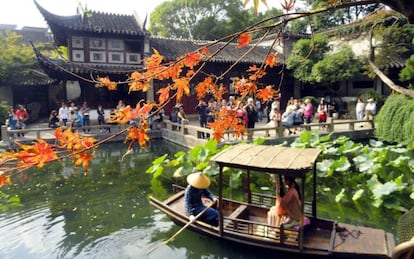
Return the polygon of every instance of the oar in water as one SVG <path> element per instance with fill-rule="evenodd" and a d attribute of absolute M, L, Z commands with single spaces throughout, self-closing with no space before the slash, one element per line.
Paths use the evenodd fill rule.
<path fill-rule="evenodd" d="M 194 221 L 190 221 L 179 230 L 172 236 L 170 238 L 154 247 L 151 249 L 146 253 L 147 255 L 151 253 L 155 250 L 164 245 L 165 245 L 171 241 L 185 229 L 190 225 L 202 215 L 210 208 L 216 203 L 216 200 L 211 203 L 204 209 L 198 214 L 194 217 Z"/>

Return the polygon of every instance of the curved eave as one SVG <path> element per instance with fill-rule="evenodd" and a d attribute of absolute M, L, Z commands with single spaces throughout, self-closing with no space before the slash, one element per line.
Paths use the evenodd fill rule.
<path fill-rule="evenodd" d="M 78 14 L 70 16 L 62 16 L 56 15 L 48 11 L 40 5 L 34 0 L 36 6 L 45 19 L 54 35 L 58 45 L 65 45 L 66 33 L 72 32 L 77 32 L 93 34 L 106 34 L 130 36 L 148 36 L 149 32 L 140 28 L 133 16 L 111 14 L 96 12 L 91 12 L 92 16 Z"/>

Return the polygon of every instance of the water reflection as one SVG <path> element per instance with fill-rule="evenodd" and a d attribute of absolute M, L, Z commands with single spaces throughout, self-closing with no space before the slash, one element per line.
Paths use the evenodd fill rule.
<path fill-rule="evenodd" d="M 198 235 L 189 231 L 184 231 L 172 242 L 147 255 L 147 251 L 161 243 L 179 230 L 164 214 L 149 205 L 148 195 L 159 197 L 165 195 L 167 191 L 151 181 L 151 176 L 144 172 L 150 166 L 153 159 L 165 153 L 172 154 L 183 148 L 164 142 L 153 142 L 147 150 L 137 150 L 120 162 L 121 157 L 127 146 L 120 144 L 111 144 L 99 149 L 96 154 L 87 176 L 73 168 L 71 161 L 49 165 L 44 170 L 34 170 L 18 175 L 13 181 L 16 185 L 4 187 L 4 193 L 20 195 L 23 206 L 0 214 L 0 258 L 172 258 L 275 258 L 260 251 L 232 245 Z M 336 209 L 321 206 L 320 216 L 355 218 L 364 221 L 358 211 L 343 210 L 343 215 Z M 303 258 L 299 257 L 278 255 L 278 258 Z M 325 201 L 319 204 L 329 203 Z"/>

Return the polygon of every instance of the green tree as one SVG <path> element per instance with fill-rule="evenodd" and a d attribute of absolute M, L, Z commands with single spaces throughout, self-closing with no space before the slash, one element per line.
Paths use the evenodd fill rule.
<path fill-rule="evenodd" d="M 315 31 L 319 31 L 324 30 L 331 27 L 341 25 L 348 24 L 364 17 L 370 13 L 374 12 L 381 4 L 375 3 L 376 4 L 362 5 L 352 6 L 326 12 L 312 16 L 311 20 L 312 22 L 312 29 Z M 327 7 L 328 4 L 326 0 L 306 0 L 305 3 L 312 9 L 317 9 Z M 355 2 L 359 1 L 353 0 L 341 0 L 342 3 Z"/>
<path fill-rule="evenodd" d="M 360 70 L 361 64 L 356 58 L 352 50 L 349 46 L 343 46 L 339 51 L 332 54 L 325 55 L 323 59 L 315 64 L 312 68 L 311 76 L 314 81 L 318 83 L 333 83 L 354 78 L 360 74 Z"/>
<path fill-rule="evenodd" d="M 312 75 L 312 69 L 314 65 L 323 59 L 326 52 L 330 50 L 328 43 L 328 37 L 320 35 L 316 35 L 311 39 L 301 39 L 297 41 L 294 45 L 291 53 L 287 61 L 287 68 L 293 70 L 293 76 L 298 79 L 302 81 L 311 83 L 315 81 Z"/>
<path fill-rule="evenodd" d="M 0 58 L 0 87 L 10 85 L 12 81 L 16 78 L 20 78 L 24 76 L 28 75 L 31 69 L 35 68 L 38 64 L 32 48 L 28 45 L 20 42 L 21 36 L 15 33 L 9 32 L 4 36 L 0 34 L 0 47 L 1 51 Z"/>
<path fill-rule="evenodd" d="M 152 34 L 164 37 L 191 38 L 205 40 L 213 40 L 221 38 L 230 34 L 241 30 L 249 25 L 253 20 L 261 17 L 252 18 L 256 16 L 253 10 L 244 10 L 241 0 L 174 0 L 164 2 L 157 7 L 151 14 L 149 30 Z"/>

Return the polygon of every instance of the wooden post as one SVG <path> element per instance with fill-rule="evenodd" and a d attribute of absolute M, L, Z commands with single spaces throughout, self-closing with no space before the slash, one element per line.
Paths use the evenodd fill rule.
<path fill-rule="evenodd" d="M 219 184 L 218 197 L 219 201 L 218 205 L 219 215 L 219 226 L 220 236 L 222 237 L 224 232 L 223 223 L 222 205 L 223 199 L 222 200 L 223 194 L 223 168 L 221 165 L 219 168 Z"/>
<path fill-rule="evenodd" d="M 9 135 L 8 133 L 7 126 L 3 125 L 1 127 L 1 132 L 2 140 L 4 143 L 8 143 L 8 139 Z"/>
<path fill-rule="evenodd" d="M 352 131 L 356 130 L 355 129 L 355 121 L 351 121 L 349 125 L 349 129 Z"/>
<path fill-rule="evenodd" d="M 334 119 L 335 118 L 331 117 L 331 121 L 329 125 L 328 126 L 328 130 L 329 132 L 333 132 L 334 130 Z"/>
<path fill-rule="evenodd" d="M 248 170 L 247 173 L 247 182 L 248 194 L 247 192 L 248 196 L 248 203 L 251 204 L 252 200 L 252 196 L 250 186 L 250 170 Z"/>

